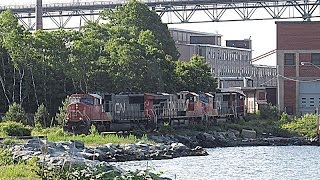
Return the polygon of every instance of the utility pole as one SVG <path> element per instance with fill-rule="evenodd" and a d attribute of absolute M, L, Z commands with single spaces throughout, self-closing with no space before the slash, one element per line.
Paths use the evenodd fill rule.
<path fill-rule="evenodd" d="M 320 141 L 320 116 L 319 107 L 317 107 L 316 111 L 317 109 L 317 123 L 316 121 L 317 125 L 317 139 L 318 137 L 317 141 L 319 145 Z"/>

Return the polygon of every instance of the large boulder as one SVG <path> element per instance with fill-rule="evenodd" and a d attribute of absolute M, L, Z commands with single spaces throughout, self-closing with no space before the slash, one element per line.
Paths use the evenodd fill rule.
<path fill-rule="evenodd" d="M 181 143 L 172 143 L 171 145 L 171 149 L 174 151 L 186 151 L 191 149 L 189 148 L 183 144 Z"/>
<path fill-rule="evenodd" d="M 227 136 L 229 139 L 236 140 L 237 139 L 236 134 L 235 136 L 234 132 L 230 131 L 227 132 Z"/>
<path fill-rule="evenodd" d="M 191 149 L 190 155 L 195 156 L 204 156 L 208 155 L 207 151 L 203 148 L 200 146 L 198 146 L 193 149 Z"/>
<path fill-rule="evenodd" d="M 245 138 L 252 139 L 256 139 L 256 131 L 252 130 L 242 129 L 241 134 L 242 137 Z"/>
<path fill-rule="evenodd" d="M 197 139 L 201 141 L 213 142 L 217 139 L 211 134 L 207 133 L 199 133 L 196 137 Z"/>
<path fill-rule="evenodd" d="M 84 143 L 82 141 L 76 140 L 71 140 L 69 141 L 70 145 L 71 146 L 72 146 L 78 149 L 84 149 L 85 147 Z"/>

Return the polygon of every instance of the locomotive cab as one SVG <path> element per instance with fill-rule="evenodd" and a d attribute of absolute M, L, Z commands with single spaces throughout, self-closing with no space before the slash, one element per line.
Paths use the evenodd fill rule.
<path fill-rule="evenodd" d="M 96 94 L 76 94 L 71 96 L 70 96 L 69 100 L 68 111 L 69 113 L 67 117 L 68 120 L 76 122 L 84 120 L 92 120 L 99 119 L 101 118 L 101 113 L 103 112 L 102 99 L 102 97 Z M 100 115 L 100 116 L 96 116 L 95 113 L 99 113 Z"/>

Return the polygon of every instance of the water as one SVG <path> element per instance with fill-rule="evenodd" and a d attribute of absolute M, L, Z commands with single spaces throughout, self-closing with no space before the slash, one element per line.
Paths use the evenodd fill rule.
<path fill-rule="evenodd" d="M 273 179 L 320 179 L 320 147 L 312 146 L 269 146 L 265 147 L 261 146 L 259 147 L 241 147 L 219 148 L 207 149 L 209 155 L 201 157 L 185 157 L 167 160 L 138 161 L 114 163 L 115 164 L 126 170 L 131 170 L 151 168 L 153 172 L 163 172 L 162 176 L 180 180 L 191 179 L 189 180 L 200 179 Z"/>

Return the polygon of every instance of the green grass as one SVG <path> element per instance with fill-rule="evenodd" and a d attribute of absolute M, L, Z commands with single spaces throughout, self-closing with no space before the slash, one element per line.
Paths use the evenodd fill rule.
<path fill-rule="evenodd" d="M 101 135 L 97 134 L 85 135 L 74 135 L 69 133 L 63 132 L 62 128 L 53 127 L 55 128 L 40 129 L 36 129 L 36 128 L 32 131 L 32 135 L 35 136 L 47 136 L 48 141 L 54 142 L 61 141 L 78 140 L 83 142 L 87 145 L 99 145 L 103 144 L 112 143 L 121 144 L 136 143 L 140 141 L 145 141 L 149 143 L 154 143 L 150 141 L 149 141 L 147 137 L 145 135 L 140 138 L 135 137 L 137 136 L 131 135 L 124 136 L 115 134 Z"/>
<path fill-rule="evenodd" d="M 2 180 L 6 180 L 27 179 L 41 179 L 36 173 L 33 166 L 22 164 L 12 164 L 10 165 L 0 166 L 0 179 Z"/>
<path fill-rule="evenodd" d="M 36 163 L 37 159 L 35 158 L 29 159 L 31 160 L 15 162 L 13 159 L 11 151 L 8 148 L 2 147 L 0 149 L 0 179 L 3 180 L 10 179 L 14 180 L 19 179 L 40 179 L 40 178 L 37 174 L 37 170 L 39 169 L 36 165 Z"/>

